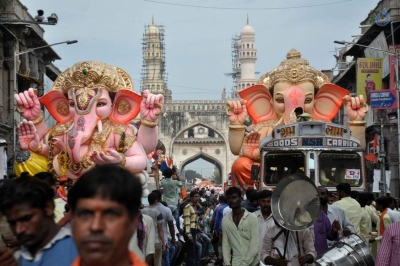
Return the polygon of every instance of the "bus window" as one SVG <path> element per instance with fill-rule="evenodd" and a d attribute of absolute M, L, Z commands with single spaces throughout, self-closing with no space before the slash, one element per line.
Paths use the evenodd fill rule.
<path fill-rule="evenodd" d="M 304 154 L 301 152 L 295 152 L 291 153 L 269 153 L 264 157 L 265 167 L 265 173 L 263 178 L 266 185 L 271 184 L 276 184 L 283 178 L 295 173 L 300 173 L 304 174 L 305 158 Z"/>
<path fill-rule="evenodd" d="M 319 156 L 320 184 L 324 186 L 335 186 L 340 183 L 347 183 L 353 186 L 360 186 L 363 181 L 361 159 L 357 153 L 347 152 L 322 152 Z"/>

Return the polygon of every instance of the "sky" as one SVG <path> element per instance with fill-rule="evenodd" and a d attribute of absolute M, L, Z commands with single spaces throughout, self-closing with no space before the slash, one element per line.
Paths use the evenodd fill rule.
<path fill-rule="evenodd" d="M 140 89 L 140 75 L 142 67 L 142 41 L 145 25 L 151 24 L 153 15 L 156 24 L 164 24 L 166 51 L 166 71 L 168 75 L 168 87 L 172 92 L 173 100 L 219 100 L 224 86 L 229 96 L 233 85 L 232 79 L 223 75 L 232 71 L 231 38 L 240 33 L 249 15 L 250 24 L 255 30 L 255 47 L 257 51 L 256 71 L 260 72 L 259 76 L 272 70 L 284 59 L 288 51 L 293 48 L 299 50 L 315 69 L 331 69 L 335 67 L 334 50 L 341 45 L 333 44 L 334 40 L 342 40 L 351 41 L 355 35 L 360 34 L 359 24 L 377 4 L 378 0 L 282 0 L 278 1 L 268 0 L 94 0 L 79 1 L 75 0 L 43 0 L 39 1 L 19 0 L 27 7 L 30 14 L 35 16 L 38 9 L 44 10 L 45 18 L 52 13 L 57 13 L 59 21 L 55 26 L 43 25 L 45 32 L 44 37 L 49 44 L 70 40 L 78 40 L 78 43 L 70 45 L 63 44 L 52 47 L 62 59 L 53 63 L 62 71 L 79 61 L 88 60 L 101 61 L 121 68 L 127 71 L 133 79 L 136 91 Z M 206 171 L 203 163 L 192 167 Z M 211 175 L 213 166 L 209 165 L 206 175 Z"/>

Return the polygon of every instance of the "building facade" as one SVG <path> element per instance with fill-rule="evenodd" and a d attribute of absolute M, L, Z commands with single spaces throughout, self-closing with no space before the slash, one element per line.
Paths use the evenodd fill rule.
<path fill-rule="evenodd" d="M 349 90 L 352 96 L 357 94 L 357 59 L 369 57 L 383 57 L 382 88 L 376 89 L 389 89 L 391 76 L 390 71 L 391 66 L 387 58 L 388 54 L 383 51 L 388 51 L 390 46 L 400 44 L 400 0 L 382 0 L 377 3 L 376 7 L 367 14 L 366 19 L 360 23 L 361 35 L 355 39 L 348 45 L 339 50 L 338 61 L 339 73 L 332 79 L 332 83 L 336 84 Z M 379 160 L 370 164 L 372 169 L 367 169 L 370 174 L 368 178 L 370 183 L 370 190 L 373 190 L 373 181 L 379 180 L 382 181 L 380 176 L 374 176 L 373 169 L 381 169 L 383 160 L 385 162 L 383 166 L 384 170 L 390 170 L 391 175 L 388 186 L 392 196 L 399 197 L 400 193 L 399 156 L 399 138 L 400 130 L 398 122 L 398 109 L 388 109 L 386 110 L 370 110 L 366 120 L 367 121 L 366 136 L 367 143 L 366 154 L 375 154 Z M 385 9 L 393 23 L 393 32 L 390 23 L 385 26 L 375 24 L 376 16 Z M 377 150 L 374 146 L 374 138 L 379 144 L 383 137 L 385 145 Z M 342 117 L 341 121 L 346 122 L 346 118 L 342 109 L 341 111 Z M 393 120 L 388 118 L 393 114 L 397 114 L 397 119 Z M 369 49 L 362 46 L 372 47 L 378 49 Z M 380 132 L 382 127 L 383 135 Z"/>
<path fill-rule="evenodd" d="M 44 80 L 47 77 L 54 81 L 61 71 L 51 63 L 62 58 L 50 47 L 35 50 L 31 52 L 23 53 L 25 51 L 39 47 L 48 45 L 44 38 L 44 30 L 40 25 L 27 22 L 28 21 L 34 22 L 34 17 L 30 14 L 25 6 L 18 0 L 12 1 L 2 1 L 0 9 L 0 15 L 2 19 L 11 20 L 17 20 L 12 22 L 2 20 L 0 23 L 0 53 L 1 57 L 0 76 L 0 107 L 2 111 L 0 113 L 0 138 L 7 140 L 8 173 L 12 173 L 13 165 L 14 152 L 19 149 L 17 133 L 16 128 L 21 118 L 19 114 L 15 110 L 15 105 L 14 94 L 21 92 L 30 88 L 37 88 L 39 97 L 45 93 Z M 15 57 L 16 52 L 24 54 Z M 17 22 L 22 19 L 25 22 Z M 14 81 L 16 81 L 16 87 L 14 87 Z"/>

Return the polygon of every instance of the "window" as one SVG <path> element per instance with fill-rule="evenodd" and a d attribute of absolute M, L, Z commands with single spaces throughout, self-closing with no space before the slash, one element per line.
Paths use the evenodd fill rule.
<path fill-rule="evenodd" d="M 265 163 L 265 171 L 263 179 L 265 184 L 276 184 L 285 177 L 296 173 L 300 173 L 304 174 L 305 158 L 304 154 L 301 152 L 291 152 L 283 153 L 271 152 L 266 155 L 263 159 Z"/>
<path fill-rule="evenodd" d="M 155 89 L 155 85 L 153 85 L 155 84 L 151 85 L 151 89 L 154 90 Z"/>
<path fill-rule="evenodd" d="M 361 160 L 360 156 L 354 152 L 322 152 L 319 156 L 319 169 L 320 173 L 319 177 L 321 185 L 328 186 L 335 186 L 340 183 L 347 183 L 353 186 L 360 186 L 363 181 L 362 171 Z"/>
<path fill-rule="evenodd" d="M 194 138 L 194 129 L 192 128 L 188 130 L 188 138 Z"/>
<path fill-rule="evenodd" d="M 253 57 L 253 52 L 251 52 L 251 56 Z"/>
<path fill-rule="evenodd" d="M 247 48 L 250 48 L 249 45 L 250 44 L 247 44 Z"/>
<path fill-rule="evenodd" d="M 157 90 L 160 90 L 160 85 L 157 85 Z"/>
<path fill-rule="evenodd" d="M 248 82 L 247 87 L 250 87 L 250 84 Z"/>
<path fill-rule="evenodd" d="M 247 52 L 247 56 L 249 56 L 249 52 Z"/>
<path fill-rule="evenodd" d="M 160 54 L 156 53 L 156 57 L 160 56 L 158 55 Z"/>
<path fill-rule="evenodd" d="M 253 48 L 253 44 L 251 44 L 251 48 Z"/>

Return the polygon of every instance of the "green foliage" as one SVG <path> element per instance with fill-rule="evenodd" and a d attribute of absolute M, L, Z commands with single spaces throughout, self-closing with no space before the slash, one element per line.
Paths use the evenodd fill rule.
<path fill-rule="evenodd" d="M 193 170 L 185 170 L 185 177 L 187 181 L 192 181 L 194 177 L 195 178 L 200 179 L 203 177 L 200 174 Z"/>

